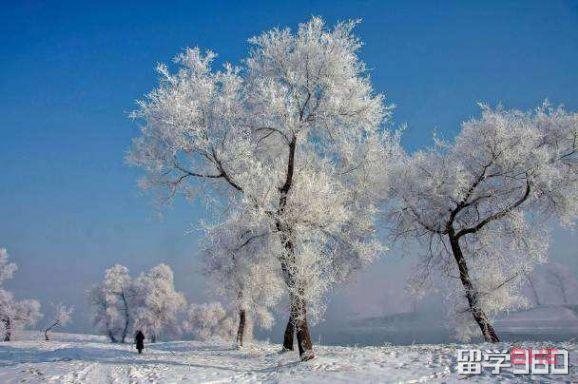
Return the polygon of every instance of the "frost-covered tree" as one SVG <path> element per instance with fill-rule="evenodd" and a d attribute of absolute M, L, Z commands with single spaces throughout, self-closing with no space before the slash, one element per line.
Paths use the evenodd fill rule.
<path fill-rule="evenodd" d="M 48 326 L 44 329 L 45 340 L 49 342 L 49 332 L 55 328 L 62 327 L 70 323 L 73 310 L 73 307 L 65 305 L 63 303 L 59 303 L 53 306 L 54 310 L 54 314 L 52 320 Z"/>
<path fill-rule="evenodd" d="M 5 280 L 12 278 L 13 274 L 17 269 L 17 264 L 9 262 L 9 257 L 6 249 L 0 247 L 0 335 L 2 335 L 4 341 L 11 341 L 13 330 L 35 325 L 42 315 L 40 311 L 40 304 L 35 300 L 25 300 L 17 301 L 11 292 L 5 290 L 2 285 Z"/>
<path fill-rule="evenodd" d="M 0 332 L 3 336 L 3 341 L 10 341 L 12 337 L 12 332 L 16 329 L 21 329 L 36 324 L 42 316 L 39 302 L 35 300 L 23 300 L 19 301 L 15 300 L 11 292 L 9 292 L 3 289 L 0 289 L 0 320 L 1 318 Z"/>
<path fill-rule="evenodd" d="M 576 304 L 575 294 L 578 290 L 578 288 L 575 275 L 563 265 L 558 263 L 548 263 L 545 268 L 541 268 L 545 274 L 546 282 L 555 287 L 554 291 L 564 305 L 571 304 Z"/>
<path fill-rule="evenodd" d="M 208 340 L 214 338 L 225 340 L 232 340 L 235 332 L 235 323 L 234 314 L 226 310 L 220 302 L 210 302 L 212 303 L 197 304 L 191 303 L 187 310 L 185 319 L 183 322 L 183 329 L 187 332 L 192 333 L 195 338 L 199 340 Z"/>
<path fill-rule="evenodd" d="M 204 54 L 197 48 L 188 50 L 174 59 L 180 68 L 174 74 L 164 65 L 159 66 L 161 85 L 147 96 L 133 116 L 143 122 L 141 136 L 134 141 L 129 160 L 148 171 L 143 187 L 159 187 L 169 198 L 179 191 L 190 195 L 199 190 L 214 192 L 220 190 L 228 190 L 227 200 L 243 206 L 239 210 L 268 221 L 269 235 L 273 238 L 270 255 L 279 263 L 290 304 L 290 315 L 283 347 L 293 350 L 293 334 L 297 334 L 298 346 L 302 359 L 313 358 L 307 313 L 317 318 L 322 314 L 324 294 L 336 283 L 344 280 L 355 270 L 373 260 L 381 248 L 374 240 L 373 219 L 375 212 L 371 191 L 375 186 L 376 165 L 382 168 L 390 151 L 384 147 L 381 126 L 390 111 L 384 105 L 382 95 L 374 94 L 364 64 L 356 55 L 361 43 L 351 32 L 356 22 L 343 22 L 328 30 L 320 18 L 313 18 L 293 33 L 288 29 L 274 29 L 251 39 L 252 49 L 242 68 L 226 65 L 223 71 L 213 71 L 210 66 L 215 56 L 211 51 Z"/>
<path fill-rule="evenodd" d="M 9 256 L 7 250 L 4 248 L 0 248 L 0 286 L 5 281 L 12 278 L 14 273 L 17 269 L 17 265 L 9 261 Z"/>
<path fill-rule="evenodd" d="M 132 289 L 132 308 L 134 320 L 134 328 L 142 331 L 154 343 L 163 332 L 178 333 L 178 316 L 181 311 L 185 311 L 187 303 L 183 294 L 174 290 L 174 275 L 172 270 L 167 264 L 160 264 L 143 273 L 134 281 Z"/>
<path fill-rule="evenodd" d="M 127 268 L 124 266 L 117 264 L 106 270 L 104 280 L 99 284 L 93 287 L 89 293 L 89 302 L 93 312 L 93 323 L 110 338 L 111 342 L 119 342 L 124 343 L 130 327 L 130 292 L 132 285 L 132 281 Z"/>
<path fill-rule="evenodd" d="M 527 279 L 528 287 L 531 293 L 534 300 L 535 306 L 541 306 L 540 297 L 536 288 L 536 284 L 532 275 L 533 274 L 528 274 Z"/>
<path fill-rule="evenodd" d="M 526 275 L 536 264 L 544 261 L 548 242 L 544 229 L 549 218 L 557 218 L 567 225 L 575 220 L 578 209 L 578 160 L 576 154 L 578 131 L 578 114 L 545 105 L 534 111 L 524 112 L 515 110 L 493 109 L 483 106 L 481 118 L 466 121 L 453 143 L 438 142 L 435 149 L 419 152 L 404 159 L 391 187 L 400 204 L 392 210 L 391 217 L 395 224 L 393 235 L 420 239 L 427 250 L 424 264 L 427 270 L 437 266 L 454 279 L 447 280 L 453 292 L 455 315 L 461 322 L 462 337 L 469 337 L 477 324 L 486 342 L 495 342 L 499 339 L 490 321 L 497 312 L 523 305 L 520 287 Z"/>
<path fill-rule="evenodd" d="M 547 262 L 534 269 L 532 273 L 528 275 L 523 290 L 534 307 L 544 305 L 548 306 L 557 305 L 574 305 L 578 304 L 578 278 L 568 266 L 555 262 Z"/>
<path fill-rule="evenodd" d="M 206 241 L 204 262 L 205 270 L 217 292 L 229 301 L 237 309 L 238 317 L 237 342 L 240 347 L 252 340 L 252 331 L 254 323 L 266 329 L 270 329 L 274 319 L 269 309 L 277 304 L 284 292 L 280 275 L 279 263 L 270 256 L 269 245 L 270 237 L 268 228 L 263 226 L 266 222 L 256 220 L 251 216 L 240 212 L 227 217 L 227 221 L 206 228 Z"/>

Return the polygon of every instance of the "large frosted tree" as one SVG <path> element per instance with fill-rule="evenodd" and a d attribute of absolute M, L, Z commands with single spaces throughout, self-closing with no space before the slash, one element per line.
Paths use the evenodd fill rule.
<path fill-rule="evenodd" d="M 481 117 L 464 122 L 460 132 L 452 143 L 438 142 L 435 148 L 406 156 L 399 166 L 392 189 L 398 203 L 391 211 L 394 236 L 419 239 L 426 248 L 424 263 L 426 273 L 437 267 L 450 277 L 446 282 L 453 294 L 448 295 L 454 306 L 454 318 L 460 322 L 461 337 L 468 338 L 477 327 L 487 342 L 495 342 L 500 340 L 490 320 L 498 312 L 523 305 L 520 288 L 528 272 L 545 260 L 548 240 L 545 229 L 550 219 L 558 219 L 564 224 L 572 224 L 578 211 L 578 161 L 577 157 L 578 115 L 544 105 L 536 110 L 528 112 L 483 107 Z"/>
<path fill-rule="evenodd" d="M 202 53 L 198 48 L 186 50 L 174 60 L 180 68 L 174 74 L 164 65 L 159 65 L 160 85 L 143 100 L 133 116 L 143 123 L 140 137 L 135 139 L 128 159 L 148 172 L 143 187 L 158 187 L 169 198 L 179 191 L 191 196 L 199 190 L 212 197 L 215 192 L 228 192 L 213 200 L 242 204 L 242 210 L 268 222 L 268 235 L 273 239 L 270 254 L 279 264 L 290 304 L 290 315 L 283 346 L 293 350 L 293 336 L 296 332 L 300 354 L 303 360 L 314 357 L 306 310 L 316 318 L 322 314 L 324 294 L 336 283 L 344 280 L 354 271 L 373 260 L 381 248 L 374 238 L 373 218 L 375 211 L 372 191 L 376 186 L 376 166 L 383 167 L 390 152 L 383 146 L 392 138 L 382 132 L 382 124 L 389 114 L 381 95 L 374 93 L 364 64 L 356 54 L 362 43 L 351 33 L 356 22 L 343 22 L 328 30 L 320 18 L 313 18 L 294 33 L 287 29 L 274 29 L 251 39 L 252 49 L 240 69 L 227 64 L 222 71 L 213 71 L 210 66 L 215 56 L 212 52 Z"/>

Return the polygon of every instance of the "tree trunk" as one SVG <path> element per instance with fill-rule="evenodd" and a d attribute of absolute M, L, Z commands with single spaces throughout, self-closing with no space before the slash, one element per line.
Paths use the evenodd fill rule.
<path fill-rule="evenodd" d="M 302 298 L 304 293 L 303 288 L 297 286 L 299 284 L 293 271 L 293 267 L 296 261 L 295 258 L 293 244 L 289 235 L 291 231 L 277 220 L 276 227 L 282 232 L 287 254 L 286 258 L 280 262 L 285 282 L 289 290 L 290 312 L 290 318 L 285 331 L 283 347 L 284 350 L 293 350 L 294 333 L 296 333 L 300 357 L 303 362 L 314 358 L 314 354 L 306 314 L 306 304 Z M 299 294 L 299 298 L 295 294 L 295 289 Z"/>
<path fill-rule="evenodd" d="M 536 304 L 536 306 L 540 306 L 541 305 L 537 291 L 531 277 L 528 276 L 527 281 L 528 279 L 529 286 L 534 296 Z"/>
<path fill-rule="evenodd" d="M 313 348 L 306 315 L 306 306 L 303 300 L 299 299 L 298 304 L 292 316 L 295 320 L 295 326 L 296 330 L 298 347 L 301 360 L 304 361 L 310 360 L 314 358 Z"/>
<path fill-rule="evenodd" d="M 5 325 L 5 332 L 4 341 L 6 342 L 11 341 L 12 331 L 12 326 L 11 321 L 9 317 L 8 317 L 3 320 L 3 321 Z"/>
<path fill-rule="evenodd" d="M 499 339 L 494 329 L 481 306 L 479 298 L 479 294 L 474 287 L 470 277 L 467 264 L 459 243 L 459 238 L 456 237 L 453 228 L 450 228 L 448 235 L 455 260 L 458 266 L 461 281 L 465 291 L 470 311 L 479 327 L 486 342 L 490 342 L 492 343 L 499 342 Z"/>
<path fill-rule="evenodd" d="M 45 329 L 44 333 L 45 337 L 45 341 L 49 341 L 49 333 L 52 329 L 56 327 L 60 324 L 58 320 Z"/>
<path fill-rule="evenodd" d="M 295 254 L 292 237 L 292 228 L 278 218 L 275 223 L 277 229 L 281 235 L 281 239 L 287 254 L 281 261 L 281 266 L 285 282 L 290 292 L 290 319 L 284 334 L 284 349 L 293 350 L 293 333 L 296 332 L 301 361 L 305 361 L 314 358 L 313 348 L 306 317 L 306 305 L 302 298 L 295 297 L 295 289 L 302 293 L 297 285 L 297 281 L 293 269 L 295 265 Z M 287 165 L 287 170 L 284 185 L 278 189 L 280 193 L 279 206 L 277 211 L 278 217 L 282 217 L 287 201 L 288 195 L 292 187 L 295 161 L 295 154 L 297 142 L 297 138 L 294 134 L 289 144 L 289 151 Z"/>
<path fill-rule="evenodd" d="M 246 329 L 246 310 L 242 308 L 239 312 L 239 322 L 237 334 L 237 340 L 238 346 L 242 347 L 243 345 L 244 338 Z"/>
<path fill-rule="evenodd" d="M 125 340 L 128 333 L 128 330 L 130 321 L 128 304 L 124 291 L 121 293 L 121 297 L 123 301 L 123 303 L 125 307 L 125 323 L 121 338 L 121 343 L 125 343 Z"/>
<path fill-rule="evenodd" d="M 297 343 L 301 360 L 305 361 L 313 359 L 314 355 L 312 341 L 309 330 L 306 312 L 306 305 L 303 299 L 290 295 L 290 318 L 285 331 L 284 336 L 283 351 L 293 350 L 294 336 L 296 332 L 297 339 Z"/>
<path fill-rule="evenodd" d="M 293 317 L 290 315 L 286 328 L 284 335 L 283 350 L 286 351 L 291 351 L 293 350 L 294 338 L 295 329 L 294 324 Z"/>
<path fill-rule="evenodd" d="M 112 343 L 117 343 L 117 341 L 112 331 L 113 330 L 108 329 L 108 335 Z"/>
<path fill-rule="evenodd" d="M 306 303 L 302 297 L 303 293 L 302 289 L 298 288 L 299 298 L 291 291 L 296 288 L 297 283 L 295 278 L 286 265 L 281 265 L 285 276 L 285 281 L 290 291 L 289 297 L 290 305 L 290 317 L 284 335 L 283 350 L 293 350 L 294 334 L 296 333 L 300 357 L 302 361 L 306 361 L 315 358 L 306 315 Z"/>
<path fill-rule="evenodd" d="M 566 290 L 563 284 L 565 283 L 562 281 L 560 281 L 560 289 L 562 294 L 563 302 L 564 304 L 568 304 L 567 296 L 566 294 Z"/>

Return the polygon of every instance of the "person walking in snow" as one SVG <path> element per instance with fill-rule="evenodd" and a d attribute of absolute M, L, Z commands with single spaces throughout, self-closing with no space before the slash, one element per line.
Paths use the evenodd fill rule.
<path fill-rule="evenodd" d="M 144 349 L 144 341 L 145 337 L 142 331 L 138 330 L 135 335 L 135 339 L 136 349 L 137 349 L 139 354 L 141 354 L 143 349 Z"/>

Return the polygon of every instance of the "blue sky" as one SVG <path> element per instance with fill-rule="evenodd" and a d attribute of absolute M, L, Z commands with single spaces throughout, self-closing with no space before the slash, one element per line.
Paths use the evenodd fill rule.
<path fill-rule="evenodd" d="M 104 268 L 117 261 L 126 265 L 135 273 L 164 260 L 176 268 L 177 285 L 193 300 L 205 298 L 204 285 L 195 260 L 197 235 L 194 225 L 207 214 L 201 207 L 178 202 L 159 219 L 148 196 L 141 195 L 136 186 L 139 171 L 126 166 L 123 157 L 138 129 L 126 116 L 139 98 L 156 84 L 155 63 L 168 61 L 188 45 L 210 48 L 219 54 L 219 61 L 237 62 L 247 53 L 247 38 L 273 27 L 295 26 L 313 15 L 323 16 L 330 24 L 342 19 L 362 18 L 357 33 L 365 43 L 360 55 L 370 67 L 375 90 L 386 93 L 390 102 L 396 104 L 395 122 L 408 124 L 403 145 L 412 150 L 431 144 L 432 132 L 450 139 L 458 130 L 460 121 L 476 115 L 478 101 L 525 109 L 538 105 L 545 98 L 578 110 L 578 1 L 486 1 L 482 2 L 312 1 L 245 2 L 230 1 L 122 2 L 32 1 L 2 1 L 0 21 L 0 247 L 6 247 L 21 269 L 9 286 L 20 297 L 38 297 L 44 304 L 61 299 L 83 309 L 84 291 L 102 275 Z M 576 265 L 568 244 L 576 244 L 575 236 L 563 235 L 555 250 Z M 86 327 L 86 312 L 80 311 L 77 327 Z M 383 270 L 392 266 L 381 264 Z"/>

